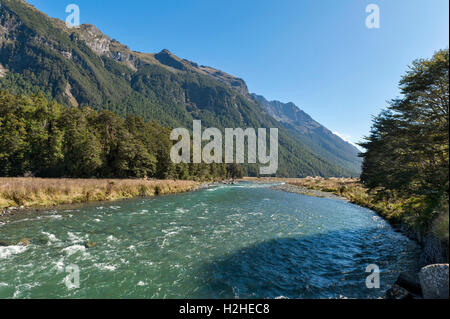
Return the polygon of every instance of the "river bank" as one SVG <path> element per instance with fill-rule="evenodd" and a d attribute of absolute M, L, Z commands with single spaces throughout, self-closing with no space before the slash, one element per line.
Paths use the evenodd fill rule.
<path fill-rule="evenodd" d="M 283 185 L 278 185 L 271 187 L 272 189 L 285 191 L 286 192 L 299 194 L 303 195 L 316 197 L 323 198 L 329 198 L 333 199 L 348 200 L 344 197 L 338 196 L 332 193 L 319 190 L 312 189 L 300 186 L 297 186 L 289 184 L 281 184 Z"/>
<path fill-rule="evenodd" d="M 166 195 L 186 192 L 195 190 L 202 186 L 201 182 L 194 181 L 174 180 L 118 179 L 52 179 L 30 178 L 0 178 L 0 217 L 21 209 L 38 208 L 47 208 L 61 205 L 108 201 L 114 201 L 139 197 L 149 197 L 159 195 Z"/>

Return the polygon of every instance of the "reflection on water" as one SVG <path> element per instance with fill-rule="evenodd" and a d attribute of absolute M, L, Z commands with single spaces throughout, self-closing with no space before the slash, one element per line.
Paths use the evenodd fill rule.
<path fill-rule="evenodd" d="M 140 199 L 29 215 L 0 227 L 0 239 L 15 243 L 22 238 L 31 238 L 31 245 L 27 247 L 16 246 L 0 247 L 0 298 L 191 298 L 338 298 L 342 296 L 353 298 L 379 298 L 402 271 L 416 270 L 419 250 L 416 244 L 390 228 L 388 224 L 371 211 L 340 200 L 314 198 L 270 189 L 268 185 L 242 183 L 234 186 L 222 186 L 192 193 L 148 199 Z M 381 289 L 367 289 L 365 284 L 367 264 L 377 264 L 381 270 Z M 76 264 L 80 270 L 80 288 L 68 290 L 65 284 L 66 266 Z M 96 247 L 86 248 L 86 243 L 96 243 Z"/>

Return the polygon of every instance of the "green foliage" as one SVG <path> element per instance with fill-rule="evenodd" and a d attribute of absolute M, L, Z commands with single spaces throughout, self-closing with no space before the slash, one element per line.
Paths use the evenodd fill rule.
<path fill-rule="evenodd" d="M 128 115 L 138 116 L 147 121 L 156 121 L 165 127 L 192 127 L 192 119 L 201 119 L 205 127 L 230 128 L 240 127 L 267 128 L 279 128 L 279 141 L 280 147 L 278 176 L 353 176 L 358 173 L 329 157 L 330 152 L 322 153 L 312 148 L 313 142 L 300 139 L 266 113 L 259 104 L 213 77 L 183 66 L 164 54 L 158 54 L 154 57 L 124 49 L 99 55 L 91 50 L 84 29 L 66 29 L 62 21 L 51 19 L 22 2 L 13 0 L 0 0 L 0 25 L 9 27 L 4 39 L 0 41 L 0 63 L 10 71 L 5 78 L 0 78 L 0 88 L 15 94 L 32 95 L 42 91 L 48 99 L 54 99 L 62 105 L 74 107 L 89 106 L 96 110 L 108 110 L 124 118 Z M 167 156 L 160 147 L 159 153 L 141 154 L 143 158 L 134 158 L 136 162 L 157 160 L 145 170 L 124 166 L 128 159 L 111 154 L 101 160 L 112 161 L 110 168 L 117 168 L 128 174 L 142 175 L 155 171 L 158 176 L 186 175 L 182 169 L 179 173 L 166 160 Z M 257 175 L 258 171 L 254 165 L 242 165 L 244 175 Z M 126 56 L 132 56 L 136 59 L 136 70 L 127 64 Z M 128 152 L 127 146 L 118 142 L 117 148 Z M 141 143 L 132 143 L 137 149 L 142 148 Z M 94 155 L 93 168 L 98 161 Z M 205 169 L 200 175 L 208 175 Z M 123 135 L 123 139 L 129 139 L 128 135 Z M 113 172 L 101 172 L 106 175 Z M 84 174 L 92 174 L 89 170 Z"/>
<path fill-rule="evenodd" d="M 242 178 L 244 174 L 243 173 L 242 169 L 239 165 L 232 163 L 234 164 L 231 164 L 227 165 L 227 176 L 230 178 L 237 179 Z"/>
<path fill-rule="evenodd" d="M 367 150 L 363 155 L 363 170 L 361 178 L 364 184 L 372 190 L 376 189 L 381 198 L 390 198 L 394 197 L 403 199 L 402 210 L 402 218 L 421 231 L 425 232 L 429 230 L 433 222 L 448 204 L 449 176 L 449 119 L 448 115 L 449 107 L 449 49 L 439 51 L 429 60 L 416 60 L 399 84 L 404 97 L 392 101 L 387 109 L 375 118 L 371 134 L 362 145 Z"/>
<path fill-rule="evenodd" d="M 187 164 L 174 165 L 170 159 L 170 149 L 174 143 L 170 140 L 170 130 L 161 126 L 154 122 L 146 122 L 140 117 L 128 116 L 125 120 L 110 111 L 96 111 L 88 107 L 78 108 L 68 108 L 47 99 L 41 94 L 28 97 L 11 94 L 5 91 L 0 91 L 0 176 L 14 177 L 19 176 L 57 177 L 158 178 L 193 179 L 210 179 L 226 177 L 225 165 Z"/>

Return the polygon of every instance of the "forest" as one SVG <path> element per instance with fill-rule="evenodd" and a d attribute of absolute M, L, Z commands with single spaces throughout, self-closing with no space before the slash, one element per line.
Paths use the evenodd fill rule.
<path fill-rule="evenodd" d="M 439 51 L 430 59 L 422 59 L 414 61 L 410 69 L 401 79 L 400 86 L 402 97 L 391 101 L 389 107 L 374 119 L 371 133 L 361 145 L 367 150 L 362 154 L 363 162 L 361 181 L 369 190 L 374 191 L 378 200 L 389 204 L 389 210 L 400 219 L 413 226 L 422 233 L 433 231 L 438 232 L 448 240 L 449 138 L 449 49 Z"/>
<path fill-rule="evenodd" d="M 109 111 L 96 111 L 88 107 L 70 108 L 49 100 L 42 93 L 30 96 L 20 95 L 13 95 L 5 91 L 0 91 L 0 176 L 12 177 L 19 176 L 32 177 L 109 178 L 134 178 L 187 179 L 206 180 L 242 177 L 241 168 L 234 164 L 173 164 L 170 158 L 170 149 L 174 143 L 170 140 L 170 129 L 161 126 L 154 121 L 148 122 L 139 117 L 129 115 L 124 119 Z"/>

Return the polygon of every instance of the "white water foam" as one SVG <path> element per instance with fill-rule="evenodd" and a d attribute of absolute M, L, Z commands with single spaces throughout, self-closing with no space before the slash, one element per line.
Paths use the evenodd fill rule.
<path fill-rule="evenodd" d="M 109 265 L 104 263 L 98 263 L 94 264 L 94 266 L 101 270 L 114 271 L 115 271 L 117 267 L 113 265 Z"/>
<path fill-rule="evenodd" d="M 46 232 L 42 232 L 42 234 L 46 235 L 49 239 L 50 242 L 55 242 L 59 241 L 54 234 L 53 234 Z"/>
<path fill-rule="evenodd" d="M 85 246 L 81 245 L 74 245 L 72 246 L 67 247 L 62 250 L 64 252 L 69 256 L 70 256 L 78 252 L 86 253 L 86 249 Z"/>
<path fill-rule="evenodd" d="M 47 217 L 50 218 L 57 219 L 61 219 L 64 217 L 61 215 L 51 215 Z"/>
<path fill-rule="evenodd" d="M 61 258 L 60 260 L 55 263 L 55 266 L 58 272 L 60 272 L 64 271 L 65 267 L 64 269 L 64 258 Z"/>
<path fill-rule="evenodd" d="M 68 232 L 67 234 L 69 238 L 69 240 L 73 243 L 78 243 L 84 240 L 85 239 L 71 232 Z"/>
<path fill-rule="evenodd" d="M 183 214 L 187 212 L 188 211 L 182 208 L 177 208 L 176 211 L 178 213 Z"/>
<path fill-rule="evenodd" d="M 25 292 L 30 291 L 31 289 L 40 285 L 40 283 L 38 282 L 36 282 L 32 283 L 22 284 L 17 286 L 13 296 L 13 299 L 23 298 L 23 296 L 20 296 Z"/>
<path fill-rule="evenodd" d="M 0 259 L 5 259 L 13 255 L 19 254 L 22 253 L 27 250 L 27 247 L 26 246 L 16 245 L 17 246 L 12 246 L 0 247 Z"/>
<path fill-rule="evenodd" d="M 112 235 L 111 235 L 107 237 L 107 241 L 110 242 L 115 242 L 120 241 Z"/>

